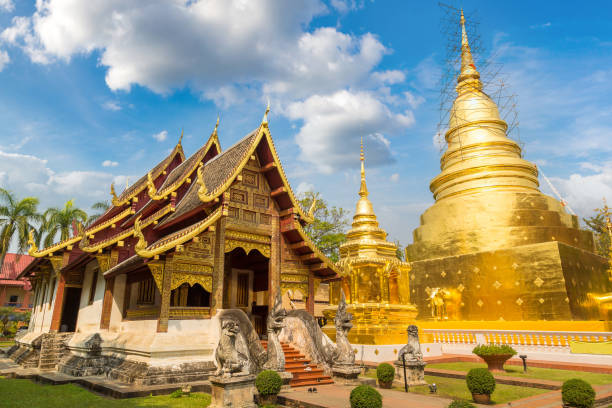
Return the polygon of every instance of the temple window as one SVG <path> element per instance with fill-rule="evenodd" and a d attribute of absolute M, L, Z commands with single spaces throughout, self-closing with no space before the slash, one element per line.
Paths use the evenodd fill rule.
<path fill-rule="evenodd" d="M 99 273 L 98 269 L 97 269 L 93 271 L 92 280 L 91 285 L 90 283 L 90 288 L 88 300 L 88 305 L 94 304 L 93 303 L 95 295 L 98 278 L 98 273 Z"/>
<path fill-rule="evenodd" d="M 176 307 L 210 307 L 210 293 L 205 290 L 202 286 L 196 283 L 191 287 L 188 283 L 184 283 L 180 286 L 171 292 L 171 306 Z"/>
<path fill-rule="evenodd" d="M 139 282 L 137 302 L 138 305 L 147 304 L 154 304 L 155 298 L 155 283 L 153 279 L 154 278 L 150 278 Z"/>

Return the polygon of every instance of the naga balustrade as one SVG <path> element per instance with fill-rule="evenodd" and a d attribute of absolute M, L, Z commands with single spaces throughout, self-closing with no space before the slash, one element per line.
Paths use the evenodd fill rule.
<path fill-rule="evenodd" d="M 574 341 L 589 342 L 601 342 L 612 341 L 612 332 L 553 331 L 504 330 L 464 330 L 442 329 L 422 329 L 423 342 L 436 343 L 448 345 L 457 345 L 474 346 L 478 344 L 507 344 L 513 346 L 519 346 L 523 349 L 554 351 L 559 351 L 564 352 L 569 350 L 570 342 Z"/>

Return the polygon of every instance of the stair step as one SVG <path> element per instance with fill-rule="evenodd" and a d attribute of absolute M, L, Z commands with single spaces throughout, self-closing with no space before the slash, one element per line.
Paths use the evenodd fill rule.
<path fill-rule="evenodd" d="M 292 387 L 313 386 L 331 384 L 335 383 L 334 382 L 331 378 L 329 379 L 323 379 L 319 381 L 313 380 L 306 380 L 294 383 L 295 382 L 290 382 L 290 386 Z"/>

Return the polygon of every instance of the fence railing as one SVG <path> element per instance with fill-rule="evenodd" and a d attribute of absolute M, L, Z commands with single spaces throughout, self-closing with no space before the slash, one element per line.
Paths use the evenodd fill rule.
<path fill-rule="evenodd" d="M 574 341 L 591 342 L 601 342 L 612 341 L 612 332 L 589 332 L 567 331 L 538 331 L 516 330 L 463 330 L 441 329 L 422 329 L 424 341 L 428 342 L 452 345 L 500 344 L 507 344 L 515 346 L 554 349 L 565 349 L 570 347 L 570 342 Z"/>

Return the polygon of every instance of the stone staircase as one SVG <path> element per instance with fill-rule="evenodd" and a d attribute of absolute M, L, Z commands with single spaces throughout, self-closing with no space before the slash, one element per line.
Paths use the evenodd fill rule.
<path fill-rule="evenodd" d="M 38 368 L 42 370 L 54 370 L 62 357 L 66 353 L 67 349 L 66 345 L 74 333 L 45 333 L 42 338 Z"/>
<path fill-rule="evenodd" d="M 311 364 L 309 360 L 298 350 L 294 348 L 287 343 L 281 342 L 281 346 L 285 356 L 285 370 L 293 375 L 293 377 L 289 383 L 291 387 L 316 386 L 316 385 L 333 384 L 334 382 L 332 378 L 324 373 L 324 370 L 319 367 L 315 364 Z M 262 341 L 263 348 L 267 349 L 267 341 Z"/>

